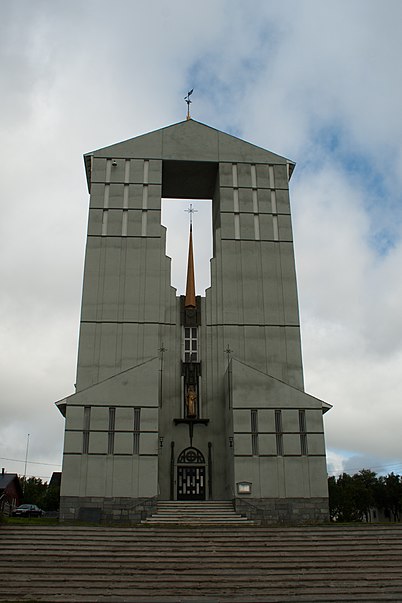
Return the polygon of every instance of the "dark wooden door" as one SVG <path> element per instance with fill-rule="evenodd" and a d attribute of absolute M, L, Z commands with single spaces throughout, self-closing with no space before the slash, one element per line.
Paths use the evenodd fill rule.
<path fill-rule="evenodd" d="M 186 465 L 177 467 L 177 500 L 205 500 L 205 466 L 197 466 Z"/>
<path fill-rule="evenodd" d="M 177 469 L 177 500 L 205 500 L 205 460 L 203 454 L 196 448 L 189 447 L 182 451 L 178 458 Z"/>

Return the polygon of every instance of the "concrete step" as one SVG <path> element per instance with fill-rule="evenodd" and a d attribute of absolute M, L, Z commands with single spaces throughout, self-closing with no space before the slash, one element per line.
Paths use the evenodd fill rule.
<path fill-rule="evenodd" d="M 139 527 L 116 528 L 73 526 L 27 526 L 6 525 L 0 527 L 0 601 L 41 601 L 65 603 L 82 602 L 131 603 L 257 603 L 300 602 L 309 603 L 402 601 L 402 526 L 333 526 L 290 528 L 272 528 L 231 525 L 179 526 L 147 524 Z"/>
<path fill-rule="evenodd" d="M 242 524 L 254 525 L 254 522 L 246 518 L 235 512 L 233 505 L 231 501 L 159 501 L 157 505 L 157 511 L 141 523 L 146 524 L 178 524 L 197 525 L 220 524 Z"/>

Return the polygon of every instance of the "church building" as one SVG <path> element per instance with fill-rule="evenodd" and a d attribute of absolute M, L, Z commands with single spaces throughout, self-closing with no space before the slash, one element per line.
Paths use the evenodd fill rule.
<path fill-rule="evenodd" d="M 85 518 L 90 512 L 100 519 L 132 518 L 140 508 L 142 517 L 155 511 L 158 501 L 233 501 L 236 511 L 271 522 L 318 522 L 328 520 L 327 481 L 323 415 L 331 406 L 304 391 L 297 292 L 288 187 L 295 164 L 285 158 L 188 118 L 183 122 L 88 153 L 84 156 L 90 203 L 75 393 L 56 403 L 65 418 L 65 430 L 60 513 L 61 520 Z M 171 260 L 166 254 L 166 228 L 161 225 L 161 199 L 212 199 L 213 256 L 210 262 L 211 284 L 204 296 L 197 295 L 194 271 L 192 230 L 190 226 L 186 293 L 180 297 L 171 283 Z"/>

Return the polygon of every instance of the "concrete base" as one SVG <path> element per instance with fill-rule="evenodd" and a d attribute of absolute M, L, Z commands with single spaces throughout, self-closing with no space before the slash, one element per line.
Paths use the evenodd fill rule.
<path fill-rule="evenodd" d="M 112 498 L 90 497 L 74 497 L 62 496 L 60 500 L 60 522 L 69 521 L 81 521 L 97 523 L 128 523 L 132 524 L 139 523 L 154 513 L 157 507 L 157 497 L 149 498 L 111 497 Z"/>
<path fill-rule="evenodd" d="M 286 524 L 292 525 L 313 524 L 318 524 L 329 522 L 328 498 L 309 498 L 269 499 L 235 498 L 235 511 L 250 519 L 257 520 L 263 525 Z"/>

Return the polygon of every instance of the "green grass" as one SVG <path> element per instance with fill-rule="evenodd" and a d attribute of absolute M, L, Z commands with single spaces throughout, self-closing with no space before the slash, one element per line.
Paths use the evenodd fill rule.
<path fill-rule="evenodd" d="M 34 517 L 30 518 L 10 517 L 4 517 L 4 525 L 58 525 L 59 523 L 58 518 Z"/>

